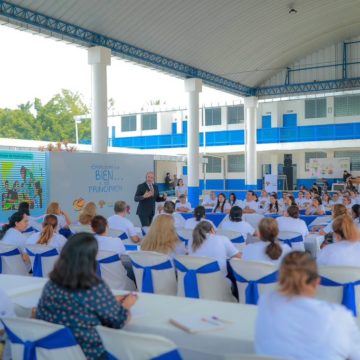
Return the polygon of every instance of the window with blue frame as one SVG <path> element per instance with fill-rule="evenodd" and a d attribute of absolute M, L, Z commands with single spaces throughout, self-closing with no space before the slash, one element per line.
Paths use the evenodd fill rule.
<path fill-rule="evenodd" d="M 335 117 L 348 116 L 355 116 L 360 115 L 360 95 L 349 95 L 347 96 L 338 96 L 334 97 L 334 113 Z"/>
<path fill-rule="evenodd" d="M 221 108 L 219 107 L 215 107 L 217 108 L 206 108 L 205 111 L 205 126 L 208 126 L 221 125 Z"/>
<path fill-rule="evenodd" d="M 136 115 L 127 115 L 121 117 L 121 131 L 124 132 L 132 131 L 136 131 Z"/>
<path fill-rule="evenodd" d="M 360 152 L 358 151 L 335 151 L 334 153 L 334 157 L 337 158 L 350 158 L 350 171 L 359 171 L 360 169 Z"/>
<path fill-rule="evenodd" d="M 228 171 L 229 173 L 238 172 L 244 172 L 245 170 L 245 163 L 244 154 L 238 154 L 236 155 L 228 155 L 227 159 L 228 161 Z"/>
<path fill-rule="evenodd" d="M 150 113 L 146 114 L 142 114 L 142 130 L 156 130 L 157 128 L 157 113 Z"/>
<path fill-rule="evenodd" d="M 320 118 L 326 118 L 327 108 L 326 98 L 318 98 L 316 99 L 309 99 L 305 100 L 305 119 Z"/>
<path fill-rule="evenodd" d="M 238 105 L 236 106 L 231 106 L 227 107 L 227 123 L 230 124 L 240 124 L 244 123 L 244 106 L 242 105 Z"/>
<path fill-rule="evenodd" d="M 314 159 L 327 158 L 327 153 L 325 152 L 305 152 L 305 171 L 309 170 L 309 165 L 310 159 Z"/>
<path fill-rule="evenodd" d="M 208 162 L 206 165 L 206 172 L 209 173 L 221 173 L 222 169 L 221 162 L 221 158 L 214 157 L 210 156 L 207 156 Z"/>

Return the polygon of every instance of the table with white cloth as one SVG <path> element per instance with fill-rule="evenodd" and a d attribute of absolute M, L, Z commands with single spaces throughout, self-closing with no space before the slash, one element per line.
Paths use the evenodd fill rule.
<path fill-rule="evenodd" d="M 205 300 L 191 299 L 173 296 L 156 295 L 143 293 L 139 293 L 138 301 L 133 308 L 134 315 L 129 323 L 125 326 L 125 330 L 141 333 L 154 334 L 164 336 L 176 343 L 185 359 L 196 359 L 203 360 L 223 359 L 225 354 L 246 353 L 254 353 L 254 345 L 255 325 L 257 310 L 256 306 Z M 193 315 L 198 318 L 215 316 L 230 322 L 222 329 L 216 331 L 190 334 L 169 323 L 169 319 L 174 316 Z M 43 287 L 38 283 L 31 289 L 24 289 L 23 293 L 17 292 L 13 295 L 7 291 L 13 302 L 21 307 L 30 309 L 37 305 Z M 1 278 L 8 275 L 0 275 L 0 285 L 7 281 Z M 114 294 L 123 294 L 123 291 L 113 290 Z"/>

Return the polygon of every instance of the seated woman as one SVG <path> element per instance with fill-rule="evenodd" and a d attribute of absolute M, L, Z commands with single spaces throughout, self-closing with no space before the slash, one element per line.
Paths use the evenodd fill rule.
<path fill-rule="evenodd" d="M 186 213 L 191 211 L 191 205 L 190 203 L 186 201 L 186 195 L 182 194 L 179 197 L 179 202 L 176 203 L 175 208 L 175 209 L 177 212 Z"/>
<path fill-rule="evenodd" d="M 8 224 L 4 224 L 2 228 L 2 234 L 1 243 L 6 244 L 17 246 L 20 250 L 20 251 L 24 252 L 24 249 L 27 238 L 23 233 L 29 226 L 29 222 L 28 215 L 25 213 L 17 211 L 10 216 Z"/>
<path fill-rule="evenodd" d="M 180 195 L 185 195 L 186 198 L 188 194 L 188 190 L 187 187 L 184 183 L 183 179 L 179 179 L 177 182 L 177 186 L 175 188 L 175 193 L 177 198 L 180 199 Z"/>
<path fill-rule="evenodd" d="M 57 217 L 54 215 L 46 215 L 43 222 L 42 227 L 42 232 L 37 232 L 28 237 L 26 241 L 26 245 L 32 245 L 36 244 L 45 245 L 51 246 L 55 248 L 60 249 L 64 246 L 67 240 L 65 237 L 57 233 L 56 231 L 58 224 Z"/>
<path fill-rule="evenodd" d="M 19 212 L 23 212 L 27 214 L 29 218 L 29 226 L 27 230 L 31 228 L 36 229 L 34 230 L 40 231 L 41 229 L 41 224 L 36 221 L 36 218 L 32 217 L 30 214 L 30 206 L 28 202 L 26 201 L 19 203 L 18 210 Z"/>
<path fill-rule="evenodd" d="M 321 250 L 317 259 L 318 265 L 356 266 L 360 268 L 360 236 L 358 228 L 349 215 L 342 215 L 333 220 L 332 226 L 335 239 L 335 243 L 327 245 Z"/>
<path fill-rule="evenodd" d="M 136 296 L 131 294 L 120 297 L 114 297 L 110 289 L 96 274 L 96 257 L 98 250 L 98 244 L 94 236 L 89 233 L 79 233 L 70 237 L 63 248 L 59 258 L 55 265 L 54 270 L 49 274 L 50 279 L 45 286 L 38 304 L 36 315 L 38 319 L 68 327 L 81 347 L 87 359 L 106 359 L 106 352 L 95 327 L 101 325 L 117 329 L 122 328 L 130 317 L 130 309 L 136 300 Z"/>
<path fill-rule="evenodd" d="M 235 206 L 239 206 L 241 205 L 241 201 L 238 200 L 235 193 L 231 193 L 229 197 L 229 200 L 228 201 L 231 207 Z"/>
<path fill-rule="evenodd" d="M 174 223 L 174 219 L 170 216 L 163 214 L 159 214 L 152 223 L 147 233 L 142 242 L 141 246 L 141 250 L 146 251 L 153 251 L 165 254 L 172 258 L 178 255 L 185 255 L 186 251 L 185 244 L 179 240 L 175 228 Z"/>
<path fill-rule="evenodd" d="M 267 209 L 267 212 L 270 213 L 278 214 L 280 211 L 280 205 L 277 199 L 277 195 L 276 193 L 272 193 L 270 196 L 270 198 Z"/>
<path fill-rule="evenodd" d="M 258 228 L 259 232 L 260 242 L 253 243 L 246 245 L 243 251 L 241 258 L 248 261 L 261 261 L 270 262 L 277 265 L 279 264 L 281 260 L 291 249 L 288 245 L 280 243 L 277 238 L 279 233 L 279 229 L 276 220 L 269 218 L 265 218 L 260 221 Z"/>
<path fill-rule="evenodd" d="M 237 206 L 233 206 L 230 211 L 229 218 L 227 221 L 223 221 L 220 226 L 221 229 L 227 231 L 233 231 L 238 233 L 241 234 L 245 241 L 246 241 L 248 234 L 256 236 L 257 234 L 255 230 L 250 224 L 245 221 L 242 220 L 242 215 L 243 213 L 241 208 Z"/>
<path fill-rule="evenodd" d="M 348 196 L 344 196 L 343 199 L 343 204 L 347 209 L 349 215 L 351 214 L 352 202 L 350 197 Z"/>
<path fill-rule="evenodd" d="M 212 211 L 214 213 L 229 213 L 231 208 L 230 204 L 226 201 L 226 197 L 224 193 L 220 193 L 218 196 L 218 198 L 217 202 Z"/>
<path fill-rule="evenodd" d="M 345 206 L 342 204 L 335 204 L 333 207 L 332 214 L 332 218 L 333 220 L 327 225 L 319 231 L 319 232 L 320 235 L 324 235 L 332 232 L 332 224 L 334 220 L 335 219 L 340 216 L 347 214 L 347 210 Z"/>
<path fill-rule="evenodd" d="M 51 202 L 48 206 L 46 213 L 48 215 L 52 214 L 56 216 L 58 220 L 58 230 L 65 228 L 67 229 L 71 223 L 71 221 L 67 213 L 61 210 L 60 206 L 58 202 Z"/>
<path fill-rule="evenodd" d="M 175 228 L 183 228 L 185 224 L 185 220 L 182 216 L 181 214 L 175 212 L 175 204 L 171 201 L 166 201 L 164 204 L 163 208 L 161 213 L 164 214 L 169 215 L 173 217 L 175 222 Z M 159 214 L 155 216 L 155 218 L 160 215 L 161 214 Z"/>
<path fill-rule="evenodd" d="M 193 213 L 194 217 L 186 220 L 185 223 L 184 228 L 188 230 L 193 230 L 200 221 L 206 221 L 210 222 L 216 231 L 216 227 L 211 220 L 206 219 L 206 211 L 204 207 L 203 206 L 199 206 L 195 208 Z"/>
<path fill-rule="evenodd" d="M 268 192 L 266 190 L 262 190 L 261 193 L 261 197 L 259 197 L 259 205 L 260 209 L 266 210 L 268 206 L 269 202 L 270 201 Z"/>
<path fill-rule="evenodd" d="M 352 206 L 351 211 L 353 220 L 357 227 L 360 228 L 360 205 L 358 204 L 356 204 Z"/>
<path fill-rule="evenodd" d="M 360 360 L 360 332 L 353 316 L 344 306 L 332 304 L 314 298 L 320 281 L 316 264 L 309 254 L 303 252 L 293 251 L 284 258 L 280 268 L 279 281 L 279 289 L 273 292 L 266 293 L 261 296 L 258 307 L 255 337 L 255 352 L 260 355 L 277 356 L 297 360 L 318 360 L 322 359 L 351 360 Z"/>
<path fill-rule="evenodd" d="M 193 236 L 190 240 L 188 245 L 189 251 L 189 255 L 208 257 L 213 259 L 217 261 L 222 272 L 226 277 L 227 271 L 227 259 L 233 258 L 233 257 L 237 258 L 241 257 L 239 250 L 231 242 L 226 236 L 216 235 L 215 230 L 211 224 L 207 221 L 200 221 L 197 225 L 193 231 Z"/>
<path fill-rule="evenodd" d="M 331 199 L 330 195 L 326 192 L 324 192 L 324 194 L 322 196 L 322 204 L 324 205 L 325 209 L 331 209 L 331 208 L 334 204 L 332 200 Z"/>
<path fill-rule="evenodd" d="M 325 213 L 325 209 L 323 205 L 322 206 L 322 201 L 320 197 L 318 196 L 317 196 L 313 198 L 312 205 L 311 207 L 307 207 L 306 211 L 305 212 L 306 215 L 324 215 Z"/>
<path fill-rule="evenodd" d="M 202 205 L 203 206 L 206 208 L 211 208 L 212 210 L 215 205 L 216 205 L 217 201 L 216 193 L 213 191 L 211 191 L 209 195 L 205 195 L 203 200 Z"/>
<path fill-rule="evenodd" d="M 279 227 L 279 231 L 290 232 L 295 232 L 299 233 L 303 236 L 304 240 L 305 238 L 309 233 L 309 231 L 305 222 L 305 221 L 299 218 L 299 209 L 297 205 L 292 205 L 290 206 L 289 206 L 285 215 L 285 216 L 280 217 L 276 218 Z"/>
<path fill-rule="evenodd" d="M 284 196 L 284 202 L 281 209 L 284 216 L 290 206 L 295 205 L 296 207 L 295 197 L 294 199 L 293 195 L 288 194 Z"/>
<path fill-rule="evenodd" d="M 92 230 L 95 234 L 95 237 L 98 243 L 98 247 L 99 251 L 107 251 L 114 252 L 120 255 L 125 254 L 125 250 L 126 251 L 121 239 L 117 237 L 109 237 L 109 227 L 106 218 L 100 215 L 96 215 L 91 222 L 91 226 Z"/>
<path fill-rule="evenodd" d="M 97 210 L 96 205 L 94 202 L 88 202 L 81 211 L 78 218 L 78 224 L 84 226 L 84 229 L 88 228 L 89 231 L 91 231 L 91 222 L 92 220 L 96 215 Z"/>

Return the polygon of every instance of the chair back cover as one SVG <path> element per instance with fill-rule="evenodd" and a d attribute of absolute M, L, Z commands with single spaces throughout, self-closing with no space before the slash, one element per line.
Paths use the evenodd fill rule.
<path fill-rule="evenodd" d="M 0 274 L 4 274 L 19 275 L 28 276 L 29 274 L 27 270 L 20 251 L 17 247 L 13 245 L 3 244 L 0 243 Z"/>
<path fill-rule="evenodd" d="M 79 360 L 86 360 L 85 356 L 70 330 L 63 326 L 50 323 L 41 320 L 18 318 L 2 318 L 3 323 L 5 324 L 8 337 L 10 340 L 12 356 L 13 359 L 36 360 L 62 360 L 66 359 Z M 10 330 L 11 335 L 8 334 Z"/>
<path fill-rule="evenodd" d="M 251 213 L 253 214 L 243 214 L 243 220 L 249 223 L 254 229 L 258 229 L 258 226 L 260 222 L 264 217 L 263 215 L 255 213 Z"/>
<path fill-rule="evenodd" d="M 29 256 L 31 262 L 31 266 L 33 271 L 33 276 L 42 277 L 47 277 L 49 273 L 53 270 L 55 262 L 56 262 L 59 256 L 59 251 L 53 247 L 44 245 L 26 245 L 26 251 Z"/>
<path fill-rule="evenodd" d="M 85 232 L 94 233 L 90 225 L 74 224 L 72 224 L 69 226 L 71 233 L 76 234 L 76 233 Z"/>
<path fill-rule="evenodd" d="M 296 232 L 284 231 L 280 231 L 278 237 L 279 240 L 283 241 L 289 245 L 293 250 L 301 251 L 305 251 L 304 241 L 302 237 L 301 233 Z M 290 245 L 291 242 L 291 247 Z"/>
<path fill-rule="evenodd" d="M 170 259 L 167 255 L 149 251 L 138 251 L 136 252 L 129 252 L 128 254 L 133 264 L 132 267 L 135 275 L 138 291 L 141 291 L 147 289 L 149 284 L 143 284 L 143 278 L 145 277 L 144 270 L 135 266 L 134 263 L 139 265 L 142 267 L 155 267 L 161 264 L 167 264 L 165 269 L 157 270 L 154 269 L 150 270 L 152 280 L 153 292 L 157 294 L 172 295 L 176 295 L 177 289 L 176 279 L 175 274 L 175 270 Z M 171 267 L 168 266 L 170 260 Z"/>

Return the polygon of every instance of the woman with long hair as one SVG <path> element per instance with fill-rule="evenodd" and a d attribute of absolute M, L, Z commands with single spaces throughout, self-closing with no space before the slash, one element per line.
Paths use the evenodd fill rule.
<path fill-rule="evenodd" d="M 80 225 L 91 225 L 91 222 L 94 217 L 95 215 L 96 217 L 97 208 L 95 203 L 93 202 L 88 202 L 81 211 L 78 218 L 78 221 Z"/>
<path fill-rule="evenodd" d="M 220 193 L 218 196 L 217 203 L 213 209 L 212 212 L 215 213 L 229 213 L 231 208 L 230 204 L 226 201 L 226 197 L 224 193 Z"/>
<path fill-rule="evenodd" d="M 31 245 L 35 244 L 52 246 L 58 249 L 60 249 L 64 246 L 67 241 L 65 237 L 57 233 L 56 231 L 58 224 L 57 217 L 54 215 L 46 215 L 42 224 L 42 232 L 37 232 L 28 237 L 26 241 L 26 245 Z"/>
<path fill-rule="evenodd" d="M 319 231 L 320 236 L 321 235 L 324 235 L 332 232 L 332 226 L 334 219 L 335 219 L 340 216 L 347 214 L 347 210 L 345 206 L 342 204 L 336 204 L 333 206 L 332 213 L 332 221 L 326 226 Z"/>
<path fill-rule="evenodd" d="M 280 206 L 277 198 L 277 194 L 275 193 L 271 193 L 269 202 L 267 210 L 267 212 L 272 213 L 278 214 L 280 210 Z"/>
<path fill-rule="evenodd" d="M 299 233 L 303 236 L 303 240 L 309 233 L 309 231 L 307 226 L 304 220 L 300 219 L 300 213 L 299 209 L 297 205 L 292 205 L 290 206 L 289 206 L 284 216 L 283 216 L 276 218 L 277 224 L 278 222 L 279 230 L 280 232 L 284 231 L 285 232 L 295 232 Z"/>
<path fill-rule="evenodd" d="M 117 329 L 122 328 L 130 317 L 130 309 L 136 300 L 136 296 L 130 294 L 124 297 L 114 297 L 110 289 L 96 274 L 96 257 L 98 250 L 98 244 L 94 236 L 89 233 L 79 233 L 70 237 L 63 248 L 53 270 L 49 275 L 50 279 L 45 286 L 38 304 L 36 315 L 38 319 L 66 326 L 71 330 L 77 342 L 81 347 L 87 359 L 106 359 L 106 352 L 96 329 L 97 324 Z"/>
<path fill-rule="evenodd" d="M 274 264 L 280 264 L 281 259 L 287 253 L 291 251 L 291 249 L 288 245 L 280 243 L 278 239 L 279 229 L 276 220 L 269 218 L 263 218 L 260 222 L 258 226 L 260 242 L 253 243 L 246 245 L 243 251 L 242 256 L 242 260 L 255 261 L 263 261 L 270 262 Z"/>
<path fill-rule="evenodd" d="M 212 221 L 207 219 L 206 218 L 206 212 L 205 207 L 201 206 L 198 206 L 194 209 L 193 214 L 194 215 L 193 217 L 186 220 L 185 223 L 184 228 L 188 230 L 193 230 L 200 221 L 207 221 L 212 224 L 212 225 L 216 230 L 216 228 Z"/>
<path fill-rule="evenodd" d="M 19 211 L 12 214 L 9 219 L 8 223 L 3 225 L 1 233 L 1 242 L 4 244 L 14 245 L 18 247 L 24 253 L 24 248 L 27 238 L 23 233 L 28 227 L 29 223 L 28 214 Z"/>
<path fill-rule="evenodd" d="M 186 254 L 186 251 L 184 243 L 180 241 L 177 235 L 174 224 L 174 219 L 170 216 L 163 214 L 159 214 L 152 223 L 147 233 L 142 242 L 141 246 L 141 250 L 146 251 L 153 251 L 165 254 L 172 258 L 176 255 L 182 255 Z"/>
<path fill-rule="evenodd" d="M 58 220 L 58 230 L 62 229 L 63 228 L 68 228 L 71 223 L 71 221 L 67 213 L 62 210 L 58 202 L 51 202 L 48 206 L 46 213 L 47 215 L 51 214 L 56 216 Z"/>
<path fill-rule="evenodd" d="M 227 260 L 234 257 L 239 258 L 241 257 L 239 251 L 231 241 L 225 236 L 217 235 L 212 225 L 207 221 L 200 221 L 194 229 L 192 238 L 189 242 L 189 255 L 202 256 L 212 258 L 217 261 L 221 270 L 226 277 L 226 264 Z"/>
<path fill-rule="evenodd" d="M 255 352 L 260 355 L 277 356 L 297 360 L 318 360 L 322 359 L 345 360 L 358 360 L 360 355 L 360 331 L 352 314 L 343 306 L 315 299 L 316 293 L 320 280 L 316 263 L 308 253 L 295 251 L 285 256 L 280 267 L 278 290 L 266 293 L 261 296 L 258 307 L 255 336 Z"/>
<path fill-rule="evenodd" d="M 325 209 L 323 205 L 322 206 L 322 201 L 320 197 L 315 195 L 312 201 L 312 206 L 307 208 L 305 214 L 308 215 L 324 215 L 325 213 Z"/>
<path fill-rule="evenodd" d="M 321 250 L 317 259 L 318 265 L 328 265 L 351 266 L 356 266 L 360 267 L 360 235 L 359 230 L 351 217 L 346 214 L 335 218 L 332 225 L 335 242 L 326 246 Z"/>

